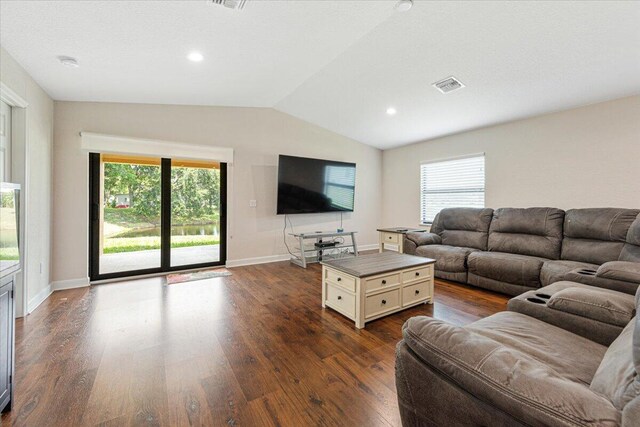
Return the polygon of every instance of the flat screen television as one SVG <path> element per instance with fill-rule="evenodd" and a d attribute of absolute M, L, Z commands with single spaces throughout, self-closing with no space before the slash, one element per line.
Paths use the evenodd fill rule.
<path fill-rule="evenodd" d="M 281 155 L 279 156 L 278 177 L 277 214 L 290 214 L 336 212 L 350 212 L 354 210 L 356 164 L 334 161 Z"/>

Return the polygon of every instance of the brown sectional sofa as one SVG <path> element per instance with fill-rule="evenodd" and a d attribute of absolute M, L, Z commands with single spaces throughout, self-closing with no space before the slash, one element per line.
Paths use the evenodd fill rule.
<path fill-rule="evenodd" d="M 459 328 L 430 317 L 415 317 L 408 320 L 403 327 L 403 339 L 396 348 L 396 384 L 403 427 L 420 426 L 611 426 L 634 427 L 640 425 L 640 316 L 632 317 L 618 332 L 614 341 L 606 345 L 525 314 L 508 310 Z M 593 318 L 612 317 L 617 321 L 622 319 L 616 309 L 602 311 L 601 303 L 609 299 L 606 295 L 602 300 L 592 299 L 592 313 L 588 304 L 578 310 Z M 620 301 L 623 307 L 631 301 L 633 315 L 640 306 L 640 289 L 635 297 L 620 293 Z M 572 288 L 573 295 L 598 288 L 579 285 Z M 572 303 L 572 298 L 562 298 L 566 302 Z"/>
<path fill-rule="evenodd" d="M 506 208 L 494 209 L 451 208 L 442 210 L 436 217 L 429 233 L 408 233 L 405 237 L 404 252 L 436 259 L 435 270 L 436 277 L 468 284 L 512 295 L 516 295 L 562 280 L 566 280 L 633 294 L 640 284 L 640 210 L 632 209 L 603 208 L 574 209 L 566 211 L 554 208 Z"/>

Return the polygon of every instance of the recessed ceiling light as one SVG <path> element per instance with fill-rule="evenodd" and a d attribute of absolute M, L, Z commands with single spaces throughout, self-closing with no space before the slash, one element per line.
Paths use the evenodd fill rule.
<path fill-rule="evenodd" d="M 411 9 L 413 5 L 413 1 L 411 0 L 400 0 L 395 4 L 395 9 L 401 12 L 403 12 L 407 11 Z"/>
<path fill-rule="evenodd" d="M 393 107 L 389 107 L 388 109 L 387 107 L 386 113 L 389 115 L 395 115 L 397 112 L 398 111 L 394 108 Z"/>
<path fill-rule="evenodd" d="M 59 56 L 58 58 L 61 64 L 67 67 L 72 68 L 77 68 L 80 66 L 79 65 L 76 59 L 71 57 L 65 56 Z"/>
<path fill-rule="evenodd" d="M 199 62 L 203 60 L 203 55 L 200 53 L 195 51 L 190 53 L 189 54 L 187 57 L 190 61 L 195 62 Z"/>

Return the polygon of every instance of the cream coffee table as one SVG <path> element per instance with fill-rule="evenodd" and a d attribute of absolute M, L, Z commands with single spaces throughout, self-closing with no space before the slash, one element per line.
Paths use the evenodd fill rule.
<path fill-rule="evenodd" d="M 322 262 L 322 307 L 330 307 L 355 322 L 356 328 L 364 328 L 366 322 L 391 314 L 422 303 L 433 303 L 434 277 L 434 266 L 435 260 L 427 258 L 391 252 L 363 255 L 356 257 Z"/>

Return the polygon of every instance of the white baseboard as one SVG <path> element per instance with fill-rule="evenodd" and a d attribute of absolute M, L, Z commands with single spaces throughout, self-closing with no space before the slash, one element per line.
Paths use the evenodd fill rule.
<path fill-rule="evenodd" d="M 281 255 L 276 255 L 260 257 L 248 258 L 233 260 L 226 260 L 226 267 L 235 267 L 276 262 L 285 261 L 290 259 L 292 255 L 286 254 Z"/>
<path fill-rule="evenodd" d="M 374 250 L 378 250 L 379 248 L 379 244 L 369 244 L 367 245 L 359 245 L 358 248 L 359 252 L 362 251 Z"/>
<path fill-rule="evenodd" d="M 85 278 L 65 280 L 59 281 L 55 281 L 50 285 L 53 291 L 57 291 L 62 290 L 78 288 L 82 287 L 86 287 L 90 285 L 89 278 L 85 276 Z"/>
<path fill-rule="evenodd" d="M 48 285 L 32 298 L 32 299 L 28 301 L 27 310 L 27 314 L 31 313 L 43 302 L 53 293 L 52 285 Z"/>
<path fill-rule="evenodd" d="M 227 260 L 226 267 L 235 267 L 252 265 L 269 263 L 276 262 L 286 261 L 291 258 L 291 254 L 280 254 L 282 255 L 277 255 L 258 257 L 248 258 L 233 260 Z M 364 245 L 358 246 L 358 251 L 377 250 L 380 246 L 377 244 L 370 244 L 368 245 Z"/>

